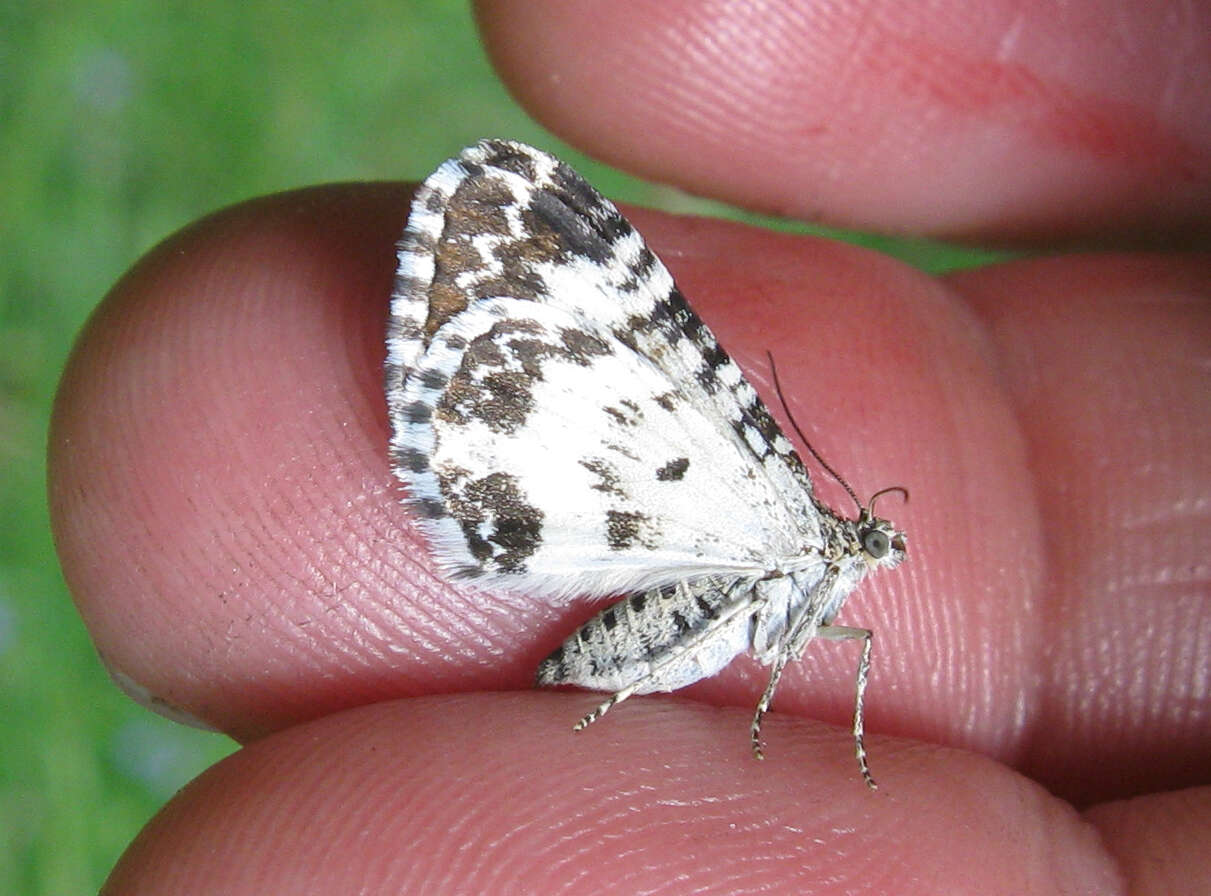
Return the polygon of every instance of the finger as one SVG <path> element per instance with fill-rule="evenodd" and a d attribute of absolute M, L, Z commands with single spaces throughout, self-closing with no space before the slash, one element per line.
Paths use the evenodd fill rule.
<path fill-rule="evenodd" d="M 753 892 L 771 890 L 936 892 L 938 879 L 952 892 L 1110 892 L 1114 872 L 1096 837 L 1070 809 L 1028 781 L 978 757 L 880 739 L 882 790 L 871 794 L 856 774 L 842 740 L 813 722 L 778 722 L 781 749 L 761 764 L 749 758 L 743 737 L 722 741 L 718 729 L 743 727 L 743 713 L 663 700 L 649 700 L 611 729 L 601 726 L 573 735 L 566 724 L 570 698 L 532 694 L 432 698 L 375 705 L 320 720 L 261 741 L 210 770 L 172 801 L 129 848 L 102 892 L 417 892 L 646 892 L 659 890 Z"/>
<path fill-rule="evenodd" d="M 1179 788 L 1208 780 L 1211 701 L 1204 674 L 1211 635 L 1211 598 L 1204 561 L 1211 548 L 1207 495 L 1211 494 L 1211 356 L 1211 269 L 1200 256 L 1087 256 L 1023 262 L 955 275 L 947 280 L 968 299 L 998 351 L 1005 394 L 1013 406 L 1032 476 L 1017 492 L 1035 506 L 1043 565 L 1020 621 L 1028 645 L 1017 658 L 1036 678 L 1022 698 L 1031 706 L 1027 728 L 1063 736 L 1020 734 L 1023 751 L 1017 765 L 1082 804 L 1105 795 Z M 985 549 L 995 553 L 1007 533 L 989 530 Z"/>
<path fill-rule="evenodd" d="M 394 696 L 527 686 L 537 662 L 588 615 L 590 607 L 452 587 L 436 576 L 385 468 L 386 431 L 378 373 L 399 193 L 365 188 L 290 195 L 235 209 L 163 246 L 118 287 L 87 332 L 66 375 L 52 435 L 52 499 L 65 572 L 109 667 L 148 702 L 180 709 L 244 738 L 342 708 Z M 1049 650 L 1084 595 L 1066 564 L 1086 559 L 1069 551 L 1045 565 L 1055 535 L 1042 528 L 1030 451 L 1002 365 L 1012 362 L 1026 382 L 1046 371 L 1029 351 L 998 354 L 1005 322 L 986 333 L 951 293 L 904 267 L 850 248 L 705 222 L 636 215 L 705 317 L 759 382 L 766 348 L 778 356 L 789 403 L 817 447 L 866 494 L 885 484 L 906 483 L 916 496 L 895 518 L 910 532 L 910 563 L 860 589 L 839 620 L 876 629 L 875 665 L 867 701 L 868 728 L 967 747 L 1037 769 L 1095 768 L 1114 757 L 1121 775 L 1083 778 L 1113 793 L 1131 792 L 1159 774 L 1189 776 L 1190 763 L 1163 766 L 1148 759 L 1158 740 L 1147 713 L 1094 713 L 1080 752 L 1069 747 L 1084 716 L 1049 712 L 1056 691 L 1116 693 L 1127 675 L 1172 682 L 1168 656 L 1149 639 L 1137 666 L 1114 667 L 1117 678 L 1076 677 L 1071 654 Z M 1178 419 L 1200 445 L 1200 392 L 1183 355 L 1166 355 L 1167 327 L 1128 329 L 1139 345 L 1116 342 L 1120 318 L 1091 314 L 1088 327 L 1058 342 L 1061 358 L 1097 371 L 1133 352 L 1171 365 L 1148 368 L 1156 376 L 1191 380 L 1184 403 L 1147 389 L 1137 392 L 1136 420 L 1146 433 Z M 776 709 L 845 724 L 852 707 L 854 662 L 839 645 L 813 645 L 780 689 Z M 711 702 L 752 705 L 765 682 L 753 661 L 743 659 L 689 694 Z M 1198 691 L 1187 688 L 1191 710 L 1164 732 L 1187 758 L 1201 741 Z M 1068 521 L 1075 545 L 1084 537 L 1101 550 L 1087 561 L 1113 567 L 1116 542 L 1097 539 L 1104 518 L 1087 514 Z M 1109 601 L 1103 627 L 1124 642 L 1138 627 L 1140 607 Z M 1040 591 L 1058 581 L 1072 586 L 1071 601 L 1040 613 Z M 1123 274 L 1093 277 L 1062 282 L 1066 298 L 1084 283 L 1098 296 Z M 821 495 L 839 506 L 844 494 L 818 475 Z M 1152 280 L 1121 278 L 1147 302 Z M 1014 321 L 1027 333 L 1033 310 L 1019 305 Z M 979 274 L 955 283 L 978 295 Z M 1117 376 L 1102 376 L 1098 387 L 1114 392 Z"/>
<path fill-rule="evenodd" d="M 1211 847 L 1211 788 L 1203 787 L 1180 791 L 1155 794 L 1098 806 L 1085 813 L 1085 819 L 1095 826 L 1121 871 L 1124 891 L 1139 896 L 1161 896 L 1174 893 L 1198 893 L 1211 891 L 1211 867 L 1203 858 Z"/>
<path fill-rule="evenodd" d="M 391 188 L 332 188 L 270 198 L 210 218 L 159 247 L 114 289 L 81 338 L 62 383 L 51 438 L 51 501 L 64 572 L 104 660 L 126 688 L 149 704 L 199 719 L 243 739 L 349 706 L 393 697 L 453 691 L 528 687 L 538 662 L 589 615 L 590 607 L 452 586 L 438 577 L 388 471 L 381 376 L 386 303 L 407 194 Z M 746 366 L 764 369 L 766 349 L 778 356 L 789 402 L 820 450 L 866 494 L 888 483 L 926 486 L 901 516 L 924 562 L 884 577 L 853 599 L 842 620 L 876 628 L 876 665 L 867 702 L 870 728 L 912 734 L 958 731 L 966 745 L 991 746 L 1003 740 L 1002 699 L 1012 703 L 1018 688 L 1015 658 L 1000 652 L 998 631 L 1012 631 L 1013 603 L 979 606 L 966 597 L 1000 575 L 1006 556 L 975 556 L 955 508 L 969 496 L 1008 532 L 1025 528 L 1013 494 L 1014 458 L 985 463 L 1016 443 L 978 350 L 934 284 L 905 267 L 842 245 L 770 236 L 733 225 L 638 215 L 706 317 Z M 783 686 L 776 709 L 816 714 L 845 726 L 852 709 L 856 652 L 825 644 Z M 949 695 L 930 685 L 939 647 L 961 637 L 976 606 L 990 646 L 955 662 L 965 673 L 954 680 L 996 695 L 956 720 Z M 755 663 L 744 660 L 697 692 L 702 699 L 753 705 L 764 684 Z M 821 482 L 821 495 L 843 501 L 839 487 Z M 943 385 L 958 381 L 963 393 L 952 397 Z M 948 559 L 958 546 L 962 568 Z"/>
<path fill-rule="evenodd" d="M 1211 187 L 1211 44 L 1202 38 L 1211 28 L 1208 9 L 1187 4 L 1119 3 L 1111 17 L 1095 0 L 1062 6 L 951 3 L 922 9 L 896 2 L 843 4 L 757 3 L 710 8 L 690 2 L 537 4 L 499 0 L 477 5 L 486 46 L 511 90 L 550 129 L 604 159 L 648 177 L 755 209 L 843 226 L 1001 242 L 1116 239 L 1206 240 Z"/>
<path fill-rule="evenodd" d="M 386 470 L 381 374 L 382 340 L 392 269 L 392 235 L 401 232 L 411 195 L 406 187 L 314 189 L 247 204 L 204 220 L 157 247 L 115 286 L 82 333 L 60 386 L 50 440 L 50 500 L 64 573 L 103 659 L 123 687 L 156 708 L 246 737 L 339 706 L 409 690 L 408 660 L 422 664 L 434 641 L 403 636 L 427 612 L 422 602 L 402 607 L 392 599 L 407 575 L 426 588 L 416 536 L 403 525 Z M 432 627 L 466 625 L 455 609 Z M 388 686 L 387 668 L 399 670 Z"/>

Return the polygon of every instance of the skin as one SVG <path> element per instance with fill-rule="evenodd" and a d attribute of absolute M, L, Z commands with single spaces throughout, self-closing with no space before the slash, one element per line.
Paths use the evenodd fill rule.
<path fill-rule="evenodd" d="M 1019 261 L 936 279 L 860 248 L 722 223 L 627 210 L 699 312 L 767 396 L 770 350 L 793 412 L 817 448 L 862 494 L 903 483 L 913 499 L 883 498 L 879 510 L 909 533 L 907 563 L 867 580 L 837 619 L 876 630 L 866 738 L 878 793 L 861 785 L 847 730 L 856 646 L 815 642 L 785 677 L 765 730 L 766 761 L 748 756 L 747 726 L 764 674 L 750 659 L 673 696 L 634 698 L 579 735 L 569 730 L 596 695 L 528 690 L 535 665 L 592 610 L 452 586 L 436 576 L 387 468 L 382 341 L 396 240 L 407 216 L 409 185 L 319 186 L 246 203 L 197 222 L 150 252 L 109 293 L 83 333 L 64 376 L 50 435 L 50 496 L 64 572 L 106 665 L 141 700 L 214 726 L 248 745 L 174 797 L 125 853 L 104 892 L 770 891 L 1169 893 L 1211 890 L 1211 690 L 1208 686 L 1211 409 L 1211 267 L 1205 254 L 1123 250 L 1120 242 L 1197 242 L 1206 231 L 1211 180 L 1206 42 L 1177 55 L 1153 4 L 1120 4 L 1116 27 L 1077 29 L 1043 11 L 905 23 L 898 4 L 848 6 L 817 22 L 779 6 L 694 12 L 684 3 L 639 4 L 614 23 L 600 4 L 561 3 L 559 13 L 518 2 L 480 5 L 480 25 L 502 76 L 538 119 L 579 145 L 625 167 L 751 206 L 872 227 L 1050 245 L 1103 240 L 1104 250 Z M 842 77 L 827 77 L 840 46 L 859 49 Z M 848 514 L 843 493 L 814 471 L 821 494 Z M 1127 58 L 1110 53 L 1125 33 L 1135 39 Z M 1084 125 L 1065 138 L 1060 123 L 1072 114 Z"/>

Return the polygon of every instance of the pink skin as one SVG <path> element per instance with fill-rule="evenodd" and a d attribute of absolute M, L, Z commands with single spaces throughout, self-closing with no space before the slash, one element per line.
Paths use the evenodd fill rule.
<path fill-rule="evenodd" d="M 202 220 L 153 250 L 112 290 L 83 334 L 62 383 L 50 440 L 52 510 L 66 577 L 108 666 L 162 702 L 250 744 L 176 797 L 123 856 L 106 892 L 475 891 L 734 890 L 948 892 L 1194 892 L 1211 888 L 1211 699 L 1206 682 L 1211 621 L 1207 479 L 1211 474 L 1211 267 L 1204 256 L 1106 253 L 1024 261 L 936 279 L 853 246 L 631 209 L 633 219 L 715 332 L 768 395 L 765 350 L 773 352 L 792 408 L 820 451 L 864 494 L 898 483 L 913 490 L 910 504 L 888 495 L 879 510 L 909 532 L 909 561 L 856 591 L 838 621 L 876 630 L 867 722 L 875 795 L 859 780 L 847 729 L 856 645 L 816 643 L 787 674 L 766 727 L 767 761 L 748 758 L 747 725 L 763 674 L 750 659 L 672 697 L 634 698 L 580 735 L 569 730 L 596 696 L 527 690 L 534 667 L 590 610 L 450 586 L 435 575 L 387 467 L 381 373 L 386 302 L 409 186 L 327 186 L 250 202 Z M 1125 94 L 1105 85 L 1103 33 L 1076 32 L 1064 75 L 1077 110 L 1105 125 L 1103 154 L 1050 138 L 1045 116 L 1007 119 L 1004 156 L 974 136 L 972 99 L 1013 88 L 980 64 L 956 80 L 954 54 L 994 58 L 969 20 L 929 39 L 956 47 L 919 58 L 941 90 L 907 101 L 884 90 L 893 56 L 847 79 L 812 74 L 844 44 L 891 32 L 890 7 L 825 23 L 828 48 L 781 93 L 720 73 L 707 55 L 644 55 L 602 18 L 587 32 L 579 1 L 551 21 L 514 2 L 480 10 L 487 41 L 511 86 L 543 120 L 603 157 L 762 208 L 785 196 L 787 211 L 927 232 L 1074 239 L 1121 231 L 1159 240 L 1188 219 L 1208 220 L 1208 123 L 1190 110 L 1197 83 L 1171 84 L 1162 115 L 1139 71 Z M 809 58 L 817 35 L 778 14 L 744 23 L 627 13 L 632 42 L 645 38 Z M 1056 78 L 1056 21 L 1015 24 L 1014 64 L 1039 84 Z M 1120 28 L 1139 30 L 1133 66 L 1165 65 L 1154 6 L 1122 9 Z M 728 113 L 748 137 L 730 142 L 707 121 L 681 122 L 652 103 L 661 82 L 685 108 Z M 897 134 L 925 108 L 933 113 L 900 152 L 854 153 L 875 129 Z M 1054 171 L 1062 154 L 1073 170 L 1051 200 L 1014 174 Z M 1153 170 L 1154 189 L 1138 191 L 1140 172 L 1167 145 L 1191 164 Z M 834 140 L 794 143 L 810 108 Z M 935 179 L 929 160 L 946 157 L 966 180 Z M 840 490 L 816 477 L 823 495 L 848 513 Z M 1098 93 L 1114 94 L 1125 122 L 1106 113 Z M 1147 135 L 1137 125 L 1149 114 L 1165 119 Z M 1206 73 L 1209 48 L 1186 63 Z"/>
<path fill-rule="evenodd" d="M 1129 0 L 1056 4 L 943 0 L 925 6 L 888 0 L 842 3 L 766 2 L 708 4 L 693 0 L 636 0 L 621 15 L 612 4 L 583 0 L 560 2 L 558 11 L 524 0 L 478 4 L 489 51 L 513 92 L 544 124 L 571 142 L 638 173 L 751 208 L 871 230 L 925 233 L 990 241 L 1083 241 L 1106 236 L 1190 241 L 1192 226 L 1206 237 L 1211 185 L 1211 8 L 1207 4 Z"/>

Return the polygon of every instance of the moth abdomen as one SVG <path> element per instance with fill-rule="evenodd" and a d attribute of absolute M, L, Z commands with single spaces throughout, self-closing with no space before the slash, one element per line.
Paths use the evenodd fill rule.
<path fill-rule="evenodd" d="M 643 681 L 636 693 L 674 690 L 717 672 L 751 643 L 748 602 L 737 604 L 738 592 L 748 593 L 749 586 L 710 577 L 636 593 L 608 607 L 582 625 L 538 667 L 536 682 L 541 686 L 569 684 L 596 690 L 619 690 Z"/>

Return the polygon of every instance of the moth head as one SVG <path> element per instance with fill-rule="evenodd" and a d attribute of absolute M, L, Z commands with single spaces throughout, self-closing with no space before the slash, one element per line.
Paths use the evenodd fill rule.
<path fill-rule="evenodd" d="M 874 515 L 874 502 L 882 495 L 892 491 L 901 492 L 907 501 L 908 491 L 902 487 L 896 486 L 876 492 L 861 510 L 856 526 L 859 540 L 868 566 L 872 568 L 879 567 L 891 568 L 899 564 L 906 557 L 906 536 L 888 521 Z"/>

